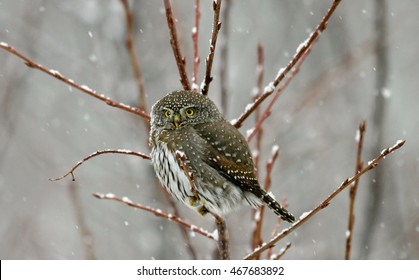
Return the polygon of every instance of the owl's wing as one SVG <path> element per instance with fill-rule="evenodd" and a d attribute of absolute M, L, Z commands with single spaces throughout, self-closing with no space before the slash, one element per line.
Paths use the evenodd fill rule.
<path fill-rule="evenodd" d="M 205 155 L 201 158 L 204 162 L 216 170 L 224 177 L 245 191 L 249 191 L 259 196 L 258 191 L 261 189 L 255 174 L 254 165 L 247 142 L 237 129 L 227 122 L 222 120 L 222 122 L 201 124 L 193 126 L 201 141 L 201 149 Z"/>

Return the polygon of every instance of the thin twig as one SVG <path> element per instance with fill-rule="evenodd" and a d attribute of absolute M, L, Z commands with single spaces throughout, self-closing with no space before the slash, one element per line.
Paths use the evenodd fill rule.
<path fill-rule="evenodd" d="M 257 78 L 256 87 L 256 93 L 253 100 L 257 99 L 262 92 L 263 81 L 264 75 L 264 49 L 262 45 L 258 42 L 257 49 L 257 59 L 256 74 Z M 252 244 L 252 248 L 255 249 L 262 244 L 261 231 L 262 223 L 261 221 L 264 217 L 264 207 L 253 210 L 253 219 L 256 223 L 253 231 Z M 253 153 L 253 157 L 255 166 L 255 171 L 257 176 L 259 175 L 260 165 L 261 151 L 263 130 L 261 125 L 257 135 L 257 139 L 255 145 L 255 149 Z M 257 107 L 255 111 L 255 123 L 257 123 L 260 117 L 260 107 Z M 257 256 L 256 259 L 260 259 L 260 256 Z M 250 133 L 253 134 L 252 129 Z"/>
<path fill-rule="evenodd" d="M 263 204 L 257 211 L 255 215 L 255 220 L 256 222 L 253 234 L 253 244 L 252 248 L 255 249 L 260 246 L 263 242 L 262 235 L 262 231 L 264 219 L 265 209 L 266 208 Z M 272 154 L 266 165 L 265 189 L 266 192 L 269 192 L 271 185 L 271 175 L 273 166 L 277 159 L 279 155 L 279 150 L 278 146 L 275 145 L 272 149 Z M 261 255 L 257 255 L 254 259 L 259 259 Z"/>
<path fill-rule="evenodd" d="M 217 237 L 219 255 L 221 259 L 225 260 L 230 258 L 229 235 L 225 221 L 223 218 L 214 213 L 210 212 L 215 219 L 215 223 L 217 228 L 218 234 L 218 239 Z M 184 154 L 177 150 L 175 154 L 177 159 L 180 166 L 184 172 L 188 179 L 190 184 L 191 190 L 194 196 L 194 198 L 197 202 L 201 201 L 196 187 L 194 177 L 192 172 L 190 172 L 185 162 L 188 160 Z"/>
<path fill-rule="evenodd" d="M 146 97 L 145 92 L 139 60 L 137 55 L 135 51 L 134 36 L 134 27 L 133 23 L 134 21 L 132 12 L 129 7 L 128 0 L 121 0 L 121 2 L 125 12 L 126 25 L 127 29 L 126 42 L 126 47 L 130 57 L 130 60 L 135 80 L 138 89 L 139 95 L 139 107 L 142 111 L 147 112 Z M 150 125 L 147 123 L 148 127 Z"/>
<path fill-rule="evenodd" d="M 345 259 L 348 260 L 350 259 L 352 239 L 353 233 L 353 229 L 355 220 L 354 209 L 356 193 L 358 188 L 359 180 L 358 178 L 350 188 L 350 194 L 349 192 L 350 200 L 348 226 L 346 237 Z M 365 120 L 359 124 L 359 127 L 357 133 L 356 141 L 358 142 L 357 149 L 356 161 L 355 174 L 361 171 L 363 167 L 362 154 L 363 144 L 364 140 L 365 126 Z"/>
<path fill-rule="evenodd" d="M 281 259 L 291 246 L 291 242 L 287 243 L 285 247 L 281 249 L 279 253 L 274 255 L 271 255 L 269 259 L 273 260 L 277 260 Z"/>
<path fill-rule="evenodd" d="M 137 203 L 133 203 L 128 197 L 119 198 L 110 193 L 108 194 L 94 193 L 91 195 L 99 199 L 113 200 L 114 201 L 121 202 L 129 206 L 149 212 L 155 215 L 155 216 L 163 218 L 177 223 L 189 229 L 189 230 L 199 234 L 210 239 L 214 240 L 216 239 L 214 235 L 194 225 L 188 223 L 173 214 L 169 214 L 165 213 L 158 209 L 154 209 Z"/>
<path fill-rule="evenodd" d="M 276 224 L 271 234 L 271 238 L 272 238 L 278 234 L 280 226 L 282 223 L 282 219 L 279 217 L 278 216 Z M 273 247 L 270 247 L 267 253 L 267 258 L 265 259 L 271 259 L 271 258 L 273 254 Z M 283 206 L 286 210 L 288 207 L 288 202 L 286 198 L 287 197 L 284 197 L 282 203 Z"/>
<path fill-rule="evenodd" d="M 192 37 L 194 49 L 193 73 L 192 78 L 192 90 L 196 92 L 198 92 L 199 88 L 198 84 L 198 73 L 200 61 L 199 50 L 199 36 L 200 16 L 201 16 L 200 9 L 200 0 L 196 0 L 195 5 L 195 25 L 192 30 Z"/>
<path fill-rule="evenodd" d="M 150 119 L 150 116 L 145 112 L 138 108 L 132 107 L 128 105 L 111 100 L 110 98 L 96 92 L 85 85 L 80 85 L 74 82 L 73 80 L 66 77 L 61 74 L 56 70 L 50 69 L 50 70 L 35 62 L 30 59 L 19 52 L 14 48 L 3 42 L 0 42 L 0 47 L 23 60 L 28 67 L 36 69 L 41 71 L 73 87 L 98 99 L 104 102 L 109 106 L 116 107 L 125 111 L 132 113 L 148 120 Z"/>
<path fill-rule="evenodd" d="M 109 149 L 105 150 L 100 150 L 93 153 L 79 161 L 78 163 L 65 174 L 57 178 L 53 179 L 48 179 L 51 181 L 55 181 L 60 180 L 66 177 L 71 174 L 73 182 L 75 179 L 73 172 L 81 165 L 86 161 L 94 157 L 104 154 L 112 153 L 113 154 L 122 154 L 138 156 L 144 159 L 151 160 L 150 156 L 141 153 L 128 150 L 118 149 L 116 150 Z"/>
<path fill-rule="evenodd" d="M 293 79 L 298 73 L 302 65 L 309 53 L 311 49 L 308 49 L 303 55 L 301 59 L 298 62 L 296 66 L 292 69 L 290 74 L 289 76 L 285 81 L 277 90 L 275 94 L 264 111 L 257 120 L 254 128 L 250 130 L 250 134 L 246 137 L 247 142 L 251 141 L 256 134 L 257 138 L 257 141 L 259 141 L 258 138 L 260 138 L 259 134 L 260 130 L 264 130 L 262 125 L 265 120 L 270 116 L 272 112 L 272 108 L 276 101 L 281 95 L 283 92 L 288 86 Z M 256 111 L 261 107 L 258 107 L 255 112 L 256 114 Z"/>
<path fill-rule="evenodd" d="M 351 185 L 359 178 L 364 174 L 369 171 L 376 167 L 380 161 L 393 152 L 397 150 L 403 146 L 405 142 L 404 140 L 399 140 L 396 144 L 388 148 L 381 151 L 380 155 L 375 158 L 368 163 L 361 171 L 352 177 L 347 179 L 343 181 L 339 188 L 338 188 L 333 192 L 322 202 L 316 207 L 314 209 L 303 214 L 298 221 L 294 223 L 291 227 L 285 229 L 274 237 L 268 242 L 262 246 L 258 248 L 250 254 L 243 259 L 252 259 L 266 250 L 274 246 L 280 240 L 295 230 L 316 214 L 316 213 L 325 208 L 330 204 L 331 200 L 335 197 L 346 188 Z"/>
<path fill-rule="evenodd" d="M 214 57 L 218 33 L 221 27 L 221 23 L 219 20 L 221 6 L 222 0 L 213 0 L 213 6 L 214 14 L 213 21 L 212 34 L 210 42 L 209 53 L 206 59 L 206 70 L 204 79 L 202 83 L 201 89 L 201 93 L 204 95 L 208 94 L 209 87 L 211 82 L 213 78 L 211 75 L 211 71 Z"/>
<path fill-rule="evenodd" d="M 246 107 L 246 109 L 242 115 L 237 118 L 233 124 L 237 128 L 241 127 L 243 123 L 255 110 L 263 101 L 273 93 L 275 89 L 278 85 L 285 77 L 289 72 L 297 63 L 303 56 L 306 51 L 311 48 L 314 43 L 315 43 L 322 32 L 326 29 L 328 21 L 334 12 L 341 1 L 342 0 L 334 0 L 331 6 L 316 28 L 311 34 L 304 42 L 300 44 L 294 56 L 285 68 L 280 69 L 277 74 L 275 79 L 266 86 L 262 95 L 254 102 Z"/>
<path fill-rule="evenodd" d="M 185 69 L 186 61 L 182 54 L 180 46 L 177 35 L 176 27 L 175 22 L 173 16 L 170 0 L 164 0 L 164 4 L 166 12 L 166 16 L 169 29 L 170 33 L 170 42 L 175 58 L 179 73 L 180 77 L 180 81 L 185 91 L 186 90 L 190 90 L 191 88 L 187 75 L 186 68 Z"/>

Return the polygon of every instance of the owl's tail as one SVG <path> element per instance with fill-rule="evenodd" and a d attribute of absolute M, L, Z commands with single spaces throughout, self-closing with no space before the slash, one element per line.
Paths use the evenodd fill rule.
<path fill-rule="evenodd" d="M 271 194 L 263 191 L 261 198 L 264 204 L 274 211 L 274 213 L 281 217 L 281 219 L 286 221 L 292 223 L 296 220 L 294 216 L 289 212 L 280 204 L 279 204 Z"/>

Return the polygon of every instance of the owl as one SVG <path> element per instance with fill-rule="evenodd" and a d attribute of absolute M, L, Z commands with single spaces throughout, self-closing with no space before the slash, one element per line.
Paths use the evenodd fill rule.
<path fill-rule="evenodd" d="M 271 209 L 284 220 L 290 222 L 296 221 L 294 216 L 281 206 L 270 193 L 265 192 L 261 187 L 256 176 L 254 164 L 248 144 L 242 135 L 235 127 L 225 120 L 215 105 L 207 96 L 195 92 L 179 90 L 167 95 L 153 105 L 151 115 L 151 128 L 149 141 L 151 148 L 151 156 L 154 169 L 161 184 L 178 200 L 203 215 L 209 212 L 222 216 L 244 204 L 257 208 L 263 204 Z"/>

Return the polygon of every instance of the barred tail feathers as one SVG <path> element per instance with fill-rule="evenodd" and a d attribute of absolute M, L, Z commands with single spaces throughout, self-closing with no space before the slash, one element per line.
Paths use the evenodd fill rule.
<path fill-rule="evenodd" d="M 281 217 L 281 219 L 282 219 L 288 222 L 292 223 L 296 220 L 294 216 L 289 212 L 280 204 L 276 201 L 272 194 L 270 193 L 263 192 L 263 194 L 261 198 L 264 204 L 274 211 L 274 213 Z"/>

